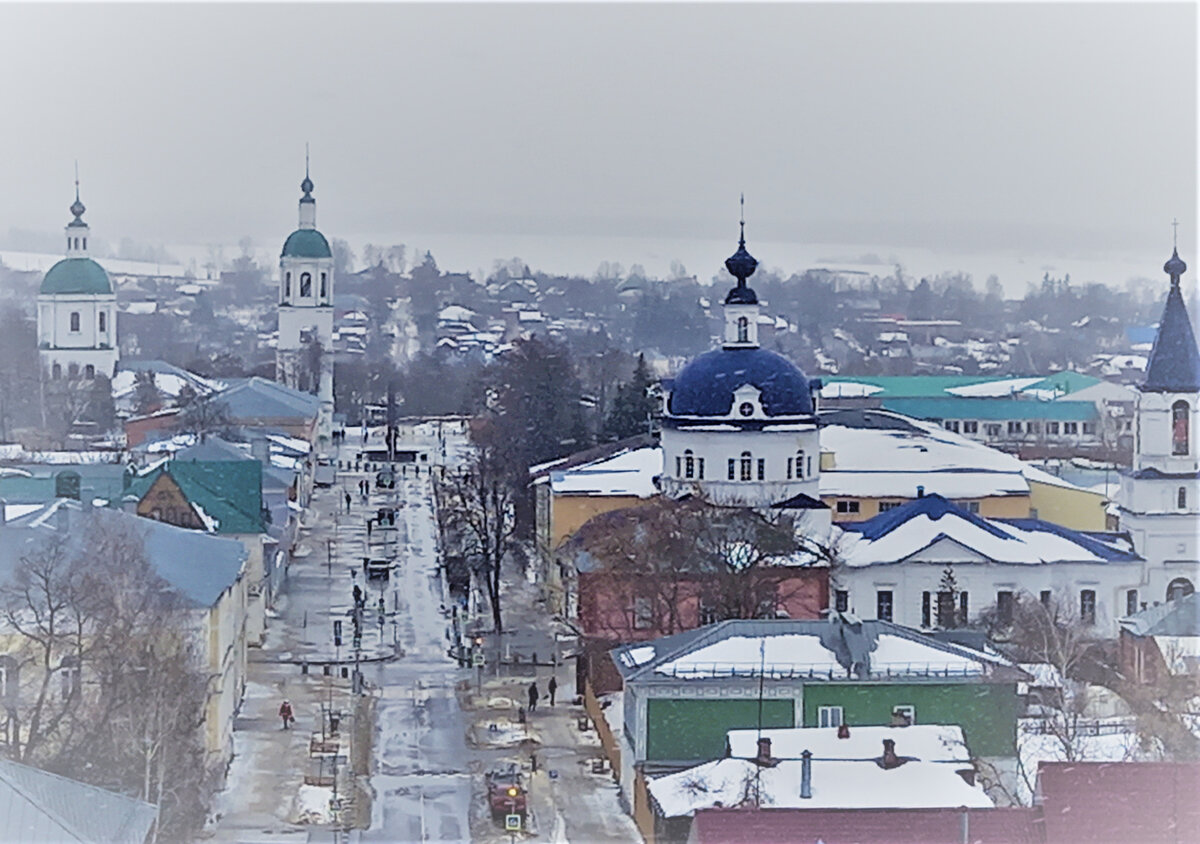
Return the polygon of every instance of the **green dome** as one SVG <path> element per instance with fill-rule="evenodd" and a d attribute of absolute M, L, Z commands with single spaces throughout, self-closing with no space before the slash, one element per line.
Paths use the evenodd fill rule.
<path fill-rule="evenodd" d="M 100 265 L 90 258 L 68 258 L 59 261 L 46 272 L 39 293 L 44 294 L 112 294 L 113 290 L 107 273 Z"/>
<path fill-rule="evenodd" d="M 331 258 L 332 254 L 326 238 L 317 229 L 297 229 L 286 240 L 281 253 L 281 257 L 320 258 Z"/>

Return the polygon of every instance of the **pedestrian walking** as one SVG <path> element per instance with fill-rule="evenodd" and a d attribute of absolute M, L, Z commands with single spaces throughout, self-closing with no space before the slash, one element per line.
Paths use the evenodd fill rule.
<path fill-rule="evenodd" d="M 292 707 L 288 700 L 283 700 L 279 709 L 279 714 L 283 723 L 282 729 L 288 729 L 290 725 L 294 720 Z"/>
<path fill-rule="evenodd" d="M 535 711 L 539 697 L 539 692 L 535 681 L 530 684 L 528 691 L 529 711 L 531 713 Z"/>
<path fill-rule="evenodd" d="M 549 703 L 550 707 L 555 705 L 555 699 L 557 688 L 557 683 L 556 679 L 553 675 L 549 681 L 547 687 Z"/>
<path fill-rule="evenodd" d="M 372 525 L 373 519 L 368 518 L 366 523 L 367 531 L 367 536 L 369 540 L 371 538 L 372 530 Z"/>
<path fill-rule="evenodd" d="M 348 513 L 350 512 L 352 497 L 350 493 L 346 490 L 345 497 L 346 509 Z"/>
<path fill-rule="evenodd" d="M 364 602 L 362 589 L 356 582 L 353 587 L 353 598 L 355 607 L 359 607 Z"/>

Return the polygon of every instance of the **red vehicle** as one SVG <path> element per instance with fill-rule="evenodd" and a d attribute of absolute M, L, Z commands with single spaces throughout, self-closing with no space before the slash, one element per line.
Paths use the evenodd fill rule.
<path fill-rule="evenodd" d="M 526 792 L 518 766 L 514 763 L 505 768 L 498 768 L 488 772 L 486 778 L 490 810 L 494 819 L 502 820 L 505 815 L 514 814 L 524 815 L 526 811 Z"/>

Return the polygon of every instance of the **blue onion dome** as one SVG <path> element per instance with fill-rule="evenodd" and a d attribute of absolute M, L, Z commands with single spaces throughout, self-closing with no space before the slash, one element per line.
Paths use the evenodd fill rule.
<path fill-rule="evenodd" d="M 114 293 L 107 273 L 96 261 L 86 257 L 76 257 L 61 259 L 46 272 L 39 290 L 39 294 L 58 295 L 108 295 Z"/>
<path fill-rule="evenodd" d="M 75 218 L 71 225 L 83 224 L 81 219 L 80 219 L 86 210 L 86 208 L 77 195 L 69 210 Z"/>
<path fill-rule="evenodd" d="M 733 407 L 735 391 L 747 384 L 759 389 L 762 409 L 768 417 L 810 416 L 814 413 L 809 381 L 797 366 L 777 353 L 759 348 L 714 349 L 697 357 L 682 369 L 673 381 L 668 408 L 670 415 L 678 417 L 728 417 Z"/>
<path fill-rule="evenodd" d="M 1170 275 L 1174 279 L 1176 279 L 1187 271 L 1187 264 L 1180 258 L 1176 248 L 1172 256 L 1164 265 L 1164 271 Z"/>
<path fill-rule="evenodd" d="M 300 186 L 304 194 L 301 201 L 314 201 L 311 195 L 315 185 L 307 173 Z"/>
<path fill-rule="evenodd" d="M 758 262 L 745 248 L 744 225 L 744 220 L 741 224 L 741 232 L 737 251 L 725 261 L 725 267 L 738 281 L 737 285 L 730 291 L 725 300 L 725 304 L 757 304 L 758 300 L 753 290 L 746 285 L 746 279 L 755 273 Z"/>

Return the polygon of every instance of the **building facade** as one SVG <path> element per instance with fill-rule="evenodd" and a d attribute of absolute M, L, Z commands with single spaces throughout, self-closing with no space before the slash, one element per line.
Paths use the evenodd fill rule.
<path fill-rule="evenodd" d="M 113 377 L 119 356 L 116 323 L 116 298 L 108 274 L 89 254 L 90 226 L 81 218 L 86 209 L 80 199 L 76 182 L 76 198 L 69 208 L 74 218 L 65 228 L 66 246 L 65 257 L 46 272 L 39 290 L 37 311 L 39 355 L 43 377 L 55 380 L 66 378 L 92 378 L 98 375 Z"/>

